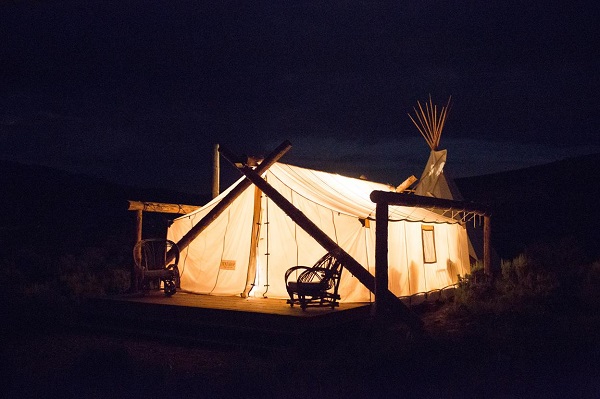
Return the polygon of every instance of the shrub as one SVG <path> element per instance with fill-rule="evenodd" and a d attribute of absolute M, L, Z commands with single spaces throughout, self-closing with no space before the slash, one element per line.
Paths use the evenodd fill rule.
<path fill-rule="evenodd" d="M 464 276 L 458 276 L 458 284 L 454 299 L 455 303 L 462 305 L 489 299 L 492 294 L 493 296 L 493 286 L 490 279 L 482 272 L 484 271 L 480 269 L 478 270 L 472 270 L 471 273 Z"/>
<path fill-rule="evenodd" d="M 117 294 L 124 293 L 130 288 L 131 280 L 131 271 L 119 268 L 115 268 L 107 270 L 104 274 L 102 281 L 102 285 L 106 294 Z"/>
<path fill-rule="evenodd" d="M 109 294 L 118 294 L 126 292 L 129 288 L 130 284 L 130 271 L 116 268 L 98 271 L 80 270 L 64 274 L 59 277 L 60 291 L 62 295 L 71 298 L 76 298 Z"/>
<path fill-rule="evenodd" d="M 553 294 L 559 286 L 559 282 L 554 272 L 546 270 L 526 255 L 522 254 L 510 261 L 503 260 L 501 263 L 501 277 L 496 281 L 497 289 L 500 294 L 518 302 L 527 298 L 534 298 L 543 299 L 547 298 Z"/>
<path fill-rule="evenodd" d="M 525 250 L 525 254 L 528 260 L 528 269 L 533 272 L 540 275 L 548 275 L 556 281 L 560 295 L 566 298 L 570 298 L 577 295 L 581 288 L 581 285 L 585 276 L 587 261 L 582 248 L 576 240 L 572 238 L 564 238 L 558 241 L 547 243 L 540 243 L 529 247 Z"/>
<path fill-rule="evenodd" d="M 5 253 L 0 260 L 0 272 L 11 282 L 5 292 L 15 294 L 22 294 L 29 297 L 47 298 L 52 297 L 75 298 L 90 295 L 115 294 L 125 292 L 129 289 L 130 281 L 131 254 L 128 246 L 118 245 L 112 245 L 102 246 L 95 246 L 71 248 L 67 252 L 57 253 L 45 253 L 35 246 L 28 248 L 21 248 Z"/>
<path fill-rule="evenodd" d="M 129 266 L 123 267 L 122 265 L 126 265 L 125 254 L 120 246 L 105 245 L 107 246 L 90 246 L 81 248 L 76 252 L 72 252 L 61 255 L 58 260 L 58 278 L 61 294 L 70 298 L 77 298 L 85 296 L 123 293 L 129 289 L 130 281 L 130 275 Z"/>
<path fill-rule="evenodd" d="M 100 283 L 97 275 L 88 271 L 78 271 L 61 275 L 59 278 L 60 292 L 65 296 L 71 298 L 79 298 L 84 296 L 99 295 L 104 294 L 104 290 Z"/>
<path fill-rule="evenodd" d="M 476 265 L 469 274 L 463 277 L 459 276 L 459 282 L 456 292 L 454 302 L 455 310 L 466 311 L 472 313 L 499 313 L 524 309 L 532 306 L 536 307 L 548 303 L 550 299 L 555 297 L 561 282 L 554 271 L 545 270 L 541 261 L 526 254 L 522 254 L 511 260 L 502 260 L 501 265 L 501 273 L 493 278 L 484 274 L 482 269 Z"/>

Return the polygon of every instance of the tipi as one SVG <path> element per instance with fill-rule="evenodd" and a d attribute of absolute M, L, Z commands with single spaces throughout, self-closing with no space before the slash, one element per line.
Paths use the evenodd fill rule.
<path fill-rule="evenodd" d="M 449 110 L 451 101 L 451 97 L 449 97 L 447 104 L 440 109 L 439 114 L 437 105 L 434 105 L 430 96 L 424 107 L 417 101 L 418 109 L 414 106 L 413 109 L 415 114 L 414 118 L 410 113 L 408 115 L 426 141 L 431 151 L 430 155 L 423 172 L 421 178 L 416 185 L 414 190 L 417 195 L 439 198 L 462 201 L 463 197 L 450 174 L 445 168 L 447 157 L 447 150 L 440 150 L 439 147 L 441 136 Z M 474 261 L 481 258 L 474 249 L 482 247 L 482 238 L 479 230 L 474 231 L 469 231 L 469 254 Z M 475 239 L 480 245 L 473 246 L 472 239 Z"/>
<path fill-rule="evenodd" d="M 189 292 L 218 295 L 267 296 L 273 298 L 287 298 L 284 276 L 286 270 L 295 265 L 311 265 L 326 252 L 315 240 L 298 226 L 268 197 L 261 193 L 257 187 L 250 185 L 182 251 L 180 261 L 181 289 Z M 375 205 L 369 197 L 374 190 L 395 191 L 394 187 L 383 184 L 276 162 L 261 176 L 272 186 L 365 268 L 374 275 L 375 253 Z M 470 271 L 467 233 L 463 225 L 456 220 L 425 209 L 390 205 L 388 216 L 389 236 L 389 290 L 398 297 L 444 288 L 457 283 L 457 275 L 464 275 Z M 238 184 L 242 182 L 242 178 L 202 208 L 176 219 L 168 229 L 167 238 L 177 242 L 198 223 Z M 339 292 L 343 302 L 365 302 L 373 300 L 372 294 L 348 271 L 342 274 Z"/>
<path fill-rule="evenodd" d="M 434 105 L 430 95 L 429 103 L 425 102 L 425 110 L 419 101 L 418 108 L 413 108 L 415 112 L 415 117 L 409 114 L 410 118 L 421 134 L 425 139 L 430 148 L 431 152 L 428 160 L 420 179 L 415 187 L 415 194 L 419 195 L 445 199 L 462 200 L 462 196 L 452 179 L 444 169 L 447 157 L 447 150 L 440 150 L 439 145 L 443 128 L 447 117 L 450 105 L 451 97 L 449 98 L 446 106 L 441 108 L 440 112 L 438 113 L 437 105 Z"/>

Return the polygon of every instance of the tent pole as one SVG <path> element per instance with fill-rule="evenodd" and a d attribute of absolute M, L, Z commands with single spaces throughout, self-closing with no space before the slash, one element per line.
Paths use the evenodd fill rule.
<path fill-rule="evenodd" d="M 256 258 L 258 243 L 258 237 L 260 233 L 261 213 L 261 199 L 262 193 L 258 187 L 255 187 L 254 198 L 254 204 L 252 225 L 251 234 L 250 252 L 248 266 L 246 284 L 244 291 L 240 294 L 242 298 L 246 298 L 254 285 L 256 273 L 256 266 L 257 258 Z"/>
<path fill-rule="evenodd" d="M 212 188 L 212 199 L 218 196 L 220 192 L 220 165 L 219 148 L 219 144 L 215 144 L 213 150 L 213 165 Z"/>
<path fill-rule="evenodd" d="M 209 226 L 241 193 L 253 183 L 248 179 L 244 179 L 236 186 L 210 211 L 180 239 L 177 246 L 181 252 L 184 249 L 208 226 Z M 260 175 L 267 171 L 269 167 L 279 160 L 291 147 L 291 143 L 287 140 L 280 145 L 256 167 L 256 173 Z M 167 263 L 174 259 L 175 251 L 169 251 L 167 254 Z"/>

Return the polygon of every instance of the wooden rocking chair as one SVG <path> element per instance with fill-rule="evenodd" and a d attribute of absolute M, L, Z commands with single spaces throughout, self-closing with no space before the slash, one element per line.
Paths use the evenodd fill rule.
<path fill-rule="evenodd" d="M 179 251 L 177 245 L 172 241 L 164 239 L 146 239 L 138 242 L 134 247 L 133 252 L 137 282 L 137 286 L 144 292 L 154 289 L 160 289 L 161 281 L 166 296 L 172 296 L 179 287 L 179 271 L 178 267 L 179 255 Z M 172 263 L 167 266 L 166 257 L 166 253 L 173 249 L 176 255 Z"/>
<path fill-rule="evenodd" d="M 287 302 L 292 308 L 295 304 L 299 304 L 303 311 L 308 306 L 330 306 L 332 309 L 339 305 L 337 301 L 339 300 L 338 289 L 343 266 L 332 254 L 328 253 L 315 263 L 312 267 L 302 266 L 295 266 L 287 270 L 285 274 L 286 287 L 290 298 Z M 292 274 L 297 274 L 297 281 L 288 281 Z"/>

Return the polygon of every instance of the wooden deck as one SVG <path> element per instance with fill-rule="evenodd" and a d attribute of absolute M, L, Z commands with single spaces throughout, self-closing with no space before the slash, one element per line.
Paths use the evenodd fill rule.
<path fill-rule="evenodd" d="M 93 298 L 89 299 L 83 308 L 81 317 L 84 324 L 92 328 L 116 330 L 122 332 L 188 340 L 213 341 L 235 343 L 276 344 L 298 339 L 360 322 L 370 317 L 370 303 L 341 303 L 339 307 L 333 310 L 327 307 L 310 307 L 303 311 L 297 306 L 291 307 L 282 299 L 258 298 L 242 298 L 238 296 L 219 296 L 201 295 L 178 292 L 173 297 L 165 297 L 163 293 L 158 291 L 143 295 L 129 295 Z"/>
<path fill-rule="evenodd" d="M 254 313 L 263 313 L 295 317 L 310 318 L 356 308 L 368 305 L 367 303 L 341 303 L 337 309 L 332 309 L 328 307 L 309 307 L 303 312 L 298 305 L 291 307 L 287 304 L 285 299 L 257 298 L 252 297 L 248 298 L 242 298 L 239 296 L 226 296 L 204 295 L 180 292 L 170 297 L 166 297 L 161 291 L 155 291 L 142 296 L 138 295 L 123 296 L 107 298 L 108 300 L 132 302 L 171 306 L 180 306 L 196 308 L 202 308 Z"/>

